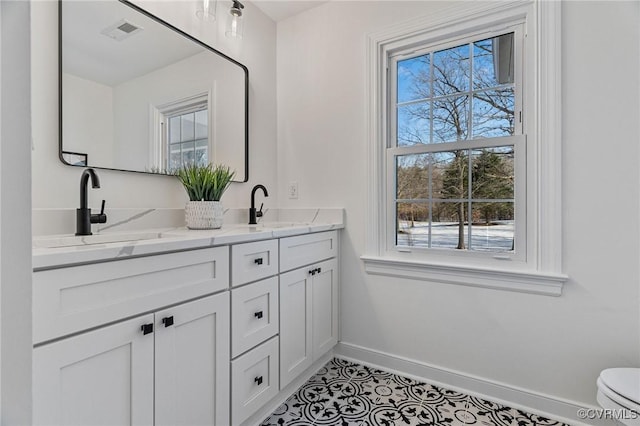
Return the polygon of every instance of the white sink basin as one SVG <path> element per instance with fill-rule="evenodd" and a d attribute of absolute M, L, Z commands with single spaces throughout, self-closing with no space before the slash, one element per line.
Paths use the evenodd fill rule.
<path fill-rule="evenodd" d="M 111 243 L 137 241 L 163 238 L 162 234 L 158 232 L 134 232 L 130 233 L 99 234 L 87 236 L 81 236 L 69 235 L 45 237 L 40 237 L 34 238 L 32 244 L 33 248 L 57 248 Z"/>

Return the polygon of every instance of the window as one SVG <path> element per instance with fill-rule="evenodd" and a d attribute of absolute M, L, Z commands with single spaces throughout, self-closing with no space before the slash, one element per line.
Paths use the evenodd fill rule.
<path fill-rule="evenodd" d="M 394 52 L 390 53 L 388 86 L 390 95 L 387 111 L 391 130 L 387 151 L 390 209 L 388 220 L 394 223 L 388 228 L 394 233 L 389 242 L 392 247 L 403 251 L 433 249 L 517 255 L 524 245 L 516 247 L 516 238 L 524 240 L 521 229 L 525 229 L 526 213 L 517 207 L 526 197 L 515 197 L 517 181 L 524 180 L 524 163 L 516 161 L 525 151 L 525 139 L 522 133 L 520 75 L 521 25 L 517 25 L 514 30 L 497 36 L 475 35 L 462 44 L 459 39 L 443 48 L 441 44 L 416 50 Z M 519 193 L 526 191 L 521 184 Z"/>
<path fill-rule="evenodd" d="M 560 68 L 560 7 L 554 2 L 530 0 L 493 3 L 455 3 L 450 7 L 369 36 L 369 178 L 367 232 L 367 251 L 362 257 L 367 273 L 560 296 L 566 277 L 561 271 L 561 187 Z"/>
<path fill-rule="evenodd" d="M 175 112 L 166 115 L 167 131 L 167 157 L 168 161 L 167 168 L 172 171 L 185 165 L 208 165 L 208 111 L 206 103 L 189 108 L 185 111 Z"/>
<path fill-rule="evenodd" d="M 154 171 L 171 172 L 185 165 L 207 165 L 211 160 L 213 153 L 213 130 L 211 102 L 213 92 L 206 92 L 191 96 L 179 98 L 157 106 L 152 105 L 150 111 L 150 124 L 151 128 L 149 144 L 149 170 Z"/>

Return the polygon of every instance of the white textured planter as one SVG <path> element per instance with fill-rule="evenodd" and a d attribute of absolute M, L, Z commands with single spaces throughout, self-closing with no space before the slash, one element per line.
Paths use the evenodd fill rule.
<path fill-rule="evenodd" d="M 189 201 L 186 205 L 185 210 L 186 226 L 190 229 L 217 229 L 222 227 L 223 221 L 223 215 L 224 211 L 222 203 L 219 201 Z"/>

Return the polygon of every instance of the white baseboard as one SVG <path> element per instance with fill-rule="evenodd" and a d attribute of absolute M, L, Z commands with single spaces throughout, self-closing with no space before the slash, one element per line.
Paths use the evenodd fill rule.
<path fill-rule="evenodd" d="M 414 360 L 364 347 L 340 341 L 334 350 L 335 356 L 346 360 L 368 365 L 439 386 L 490 400 L 507 406 L 554 419 L 572 425 L 580 426 L 584 425 L 609 426 L 615 424 L 610 420 L 590 420 L 588 424 L 578 417 L 577 413 L 579 409 L 584 408 L 598 409 L 600 407 L 582 405 L 576 402 L 561 400 L 554 397 L 499 383 L 430 365 Z"/>

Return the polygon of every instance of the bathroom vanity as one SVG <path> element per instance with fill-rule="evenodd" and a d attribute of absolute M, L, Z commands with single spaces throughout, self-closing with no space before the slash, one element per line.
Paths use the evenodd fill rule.
<path fill-rule="evenodd" d="M 338 339 L 338 241 L 341 224 L 316 224 L 230 225 L 219 231 L 172 230 L 168 232 L 144 232 L 138 240 L 103 242 L 97 237 L 77 247 L 59 237 L 59 248 L 53 238 L 35 243 L 49 247 L 34 249 L 33 299 L 34 424 L 182 424 L 241 425 L 268 402 L 284 399 L 283 389 L 333 348 Z"/>

